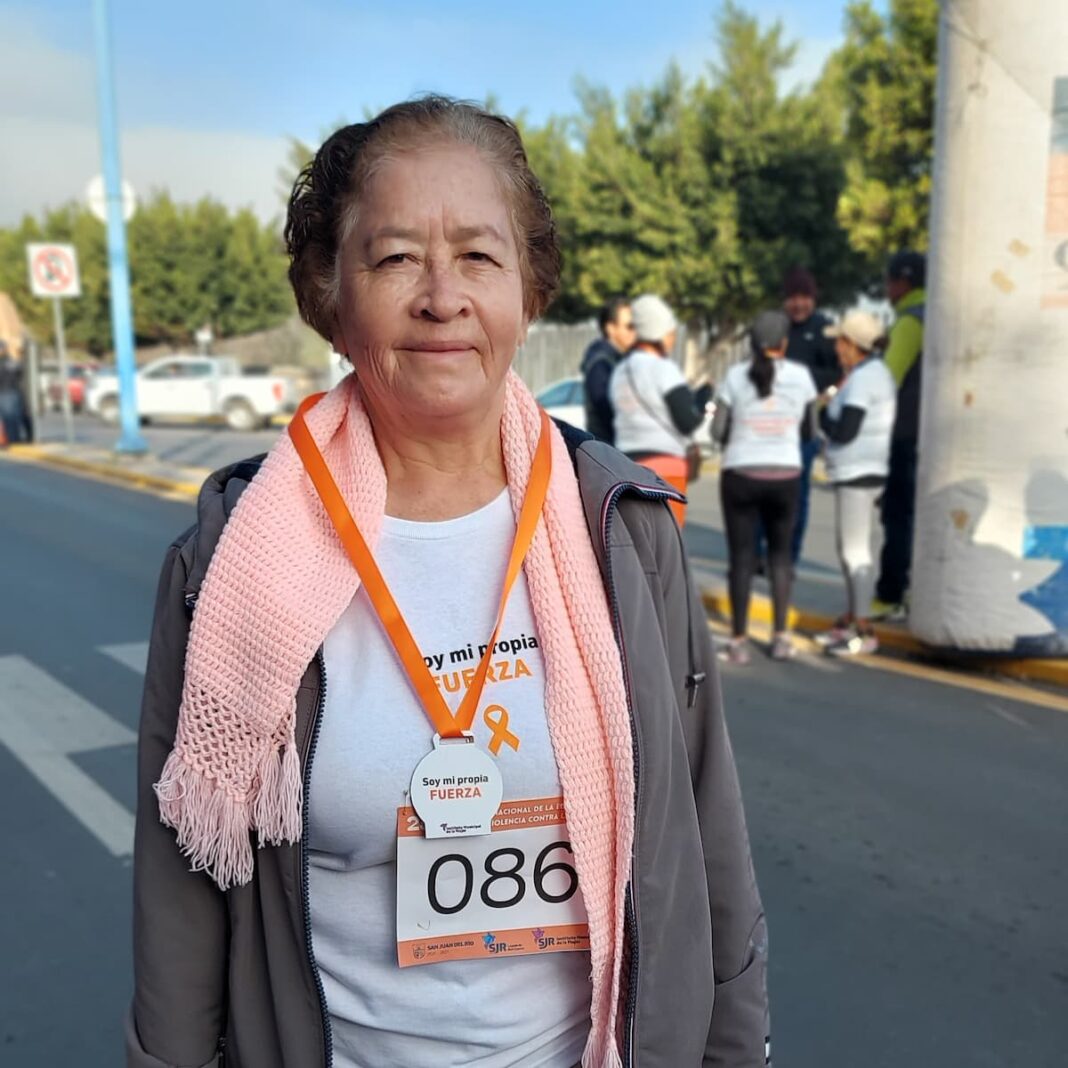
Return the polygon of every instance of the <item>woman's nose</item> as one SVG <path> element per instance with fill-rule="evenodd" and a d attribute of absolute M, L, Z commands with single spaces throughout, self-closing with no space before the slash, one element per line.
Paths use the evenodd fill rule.
<path fill-rule="evenodd" d="M 416 304 L 416 311 L 420 317 L 441 321 L 448 321 L 464 314 L 470 309 L 470 303 L 461 279 L 452 265 L 438 262 L 430 262 L 424 273 L 422 286 Z"/>

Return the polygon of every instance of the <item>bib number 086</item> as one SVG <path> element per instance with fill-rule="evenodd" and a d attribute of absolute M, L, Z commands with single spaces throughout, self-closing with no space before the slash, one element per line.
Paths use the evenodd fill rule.
<path fill-rule="evenodd" d="M 460 854 L 446 854 L 435 860 L 427 875 L 427 898 L 434 911 L 442 915 L 453 915 L 462 911 L 470 902 L 475 890 L 475 874 L 470 859 Z M 502 909 L 513 907 L 522 901 L 527 891 L 527 880 L 522 873 L 528 859 L 521 849 L 509 847 L 495 850 L 486 857 L 484 864 L 485 877 L 479 888 L 479 896 L 486 907 Z M 559 849 L 571 854 L 570 842 L 560 840 L 544 847 L 536 858 L 531 879 L 535 894 L 547 903 L 560 904 L 574 896 L 578 887 L 577 873 L 571 865 L 561 860 L 547 863 L 551 855 Z M 443 869 L 450 864 L 460 865 L 463 875 L 463 890 L 458 901 L 452 904 L 442 904 L 438 894 L 438 881 Z M 552 893 L 546 886 L 547 876 L 559 871 L 567 880 L 566 887 L 561 893 Z M 502 897 L 502 891 L 511 891 Z"/>

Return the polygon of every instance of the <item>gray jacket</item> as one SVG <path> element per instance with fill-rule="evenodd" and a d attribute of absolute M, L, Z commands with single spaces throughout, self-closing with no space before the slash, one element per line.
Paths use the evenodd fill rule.
<path fill-rule="evenodd" d="M 767 1063 L 766 927 L 751 860 L 735 766 L 727 734 L 710 636 L 676 527 L 665 503 L 674 492 L 647 470 L 629 462 L 614 449 L 567 429 L 590 532 L 604 576 L 623 659 L 633 726 L 636 785 L 636 828 L 631 882 L 627 897 L 621 1033 L 624 1065 L 640 1068 L 757 1068 Z M 311 949 L 307 857 L 302 845 L 260 848 L 252 882 L 223 893 L 202 873 L 191 873 L 171 831 L 160 823 L 153 789 L 174 739 L 190 620 L 211 553 L 236 500 L 259 466 L 254 459 L 214 474 L 201 490 L 197 525 L 171 545 L 164 564 L 156 604 L 142 710 L 134 883 L 135 994 L 127 1023 L 127 1068 L 321 1068 L 332 1063 L 329 1019 Z M 297 736 L 307 801 L 325 685 L 321 652 L 308 667 L 297 693 Z"/>

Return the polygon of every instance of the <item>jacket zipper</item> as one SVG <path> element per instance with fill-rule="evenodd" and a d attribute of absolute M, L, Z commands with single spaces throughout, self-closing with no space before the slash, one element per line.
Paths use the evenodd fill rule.
<path fill-rule="evenodd" d="M 622 1058 L 624 1068 L 633 1068 L 636 1064 L 636 1012 L 639 954 L 635 871 L 638 819 L 641 792 L 640 753 L 627 656 L 623 640 L 621 619 L 609 552 L 609 533 L 618 500 L 625 492 L 632 492 L 646 499 L 666 501 L 683 499 L 680 494 L 671 491 L 650 489 L 634 483 L 622 482 L 614 485 L 606 496 L 601 512 L 601 533 L 609 600 L 617 642 L 624 668 L 624 680 L 632 737 L 632 752 L 635 782 L 635 840 L 632 849 L 630 883 L 626 891 L 624 920 L 630 945 L 630 965 L 624 1015 L 624 1048 Z"/>
<path fill-rule="evenodd" d="M 331 1068 L 333 1063 L 332 1050 L 332 1029 L 327 1008 L 324 988 L 314 954 L 310 908 L 310 884 L 308 849 L 309 825 L 309 808 L 311 769 L 315 754 L 325 702 L 327 680 L 325 669 L 325 658 L 321 648 L 315 653 L 320 672 L 320 684 L 316 708 L 303 773 L 302 833 L 301 842 L 301 866 L 302 906 L 305 934 L 305 943 L 308 963 L 316 985 L 324 1042 L 324 1068 Z"/>
<path fill-rule="evenodd" d="M 683 500 L 682 495 L 672 491 L 650 489 L 631 482 L 622 482 L 614 485 L 606 496 L 601 513 L 601 532 L 609 599 L 615 633 L 623 664 L 626 696 L 631 725 L 635 786 L 635 845 L 632 849 L 631 878 L 625 897 L 625 921 L 631 949 L 631 958 L 624 1019 L 625 1043 L 623 1054 L 623 1068 L 635 1067 L 635 1025 L 639 955 L 634 854 L 636 843 L 641 782 L 640 759 L 627 656 L 622 637 L 621 619 L 609 552 L 609 532 L 618 499 L 627 491 L 649 500 Z M 302 836 L 301 843 L 302 883 L 302 904 L 307 959 L 316 985 L 324 1040 L 324 1068 L 332 1068 L 332 1032 L 321 975 L 314 957 L 309 892 L 308 834 L 310 778 L 324 708 L 327 682 L 323 652 L 321 648 L 315 653 L 320 673 L 320 687 L 303 774 Z M 187 609 L 192 610 L 198 597 L 194 594 L 186 599 Z M 224 1039 L 219 1053 L 225 1050 Z"/>

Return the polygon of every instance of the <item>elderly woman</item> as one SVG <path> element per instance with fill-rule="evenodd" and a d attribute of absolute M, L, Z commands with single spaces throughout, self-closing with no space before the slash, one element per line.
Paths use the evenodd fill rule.
<path fill-rule="evenodd" d="M 292 280 L 302 316 L 350 360 L 354 371 L 327 395 L 309 400 L 271 453 L 215 474 L 200 495 L 198 524 L 170 548 L 159 589 L 142 716 L 135 866 L 135 992 L 127 1029 L 128 1065 L 269 1068 L 436 1066 L 764 1065 L 767 1048 L 766 935 L 707 630 L 667 506 L 675 494 L 653 475 L 592 438 L 551 424 L 509 367 L 531 321 L 545 310 L 557 284 L 559 260 L 550 210 L 512 123 L 471 106 L 428 97 L 335 132 L 297 181 L 286 222 Z"/>

